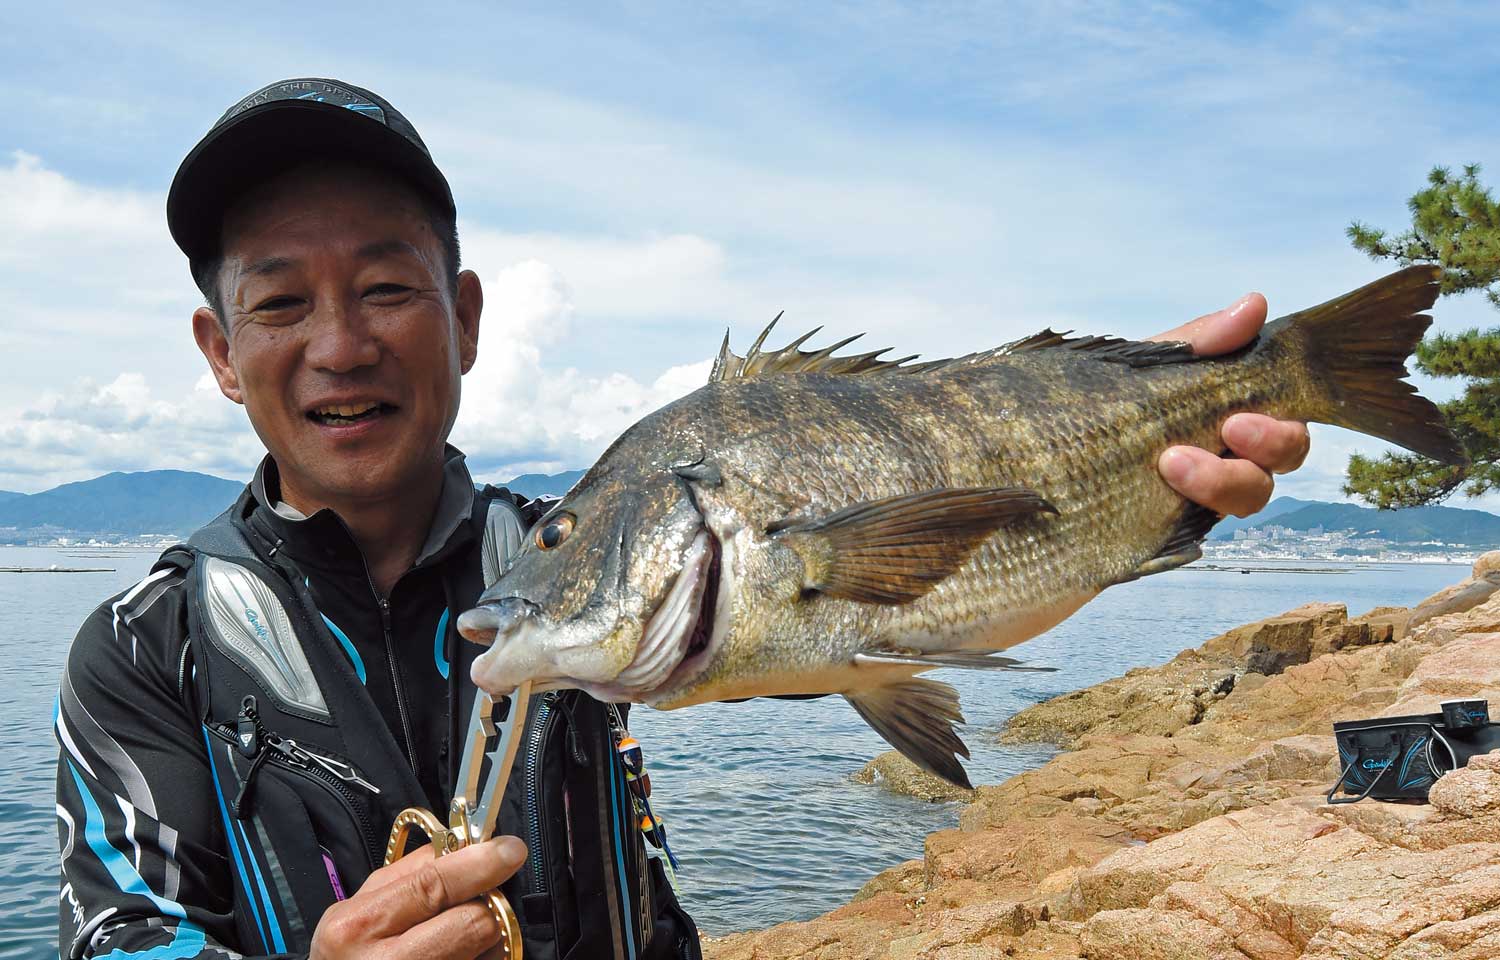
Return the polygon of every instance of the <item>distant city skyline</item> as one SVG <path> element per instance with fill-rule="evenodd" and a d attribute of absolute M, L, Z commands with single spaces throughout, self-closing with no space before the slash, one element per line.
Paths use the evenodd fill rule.
<path fill-rule="evenodd" d="M 986 347 L 1048 327 L 1144 337 L 1261 289 L 1277 315 L 1317 303 L 1387 271 L 1350 248 L 1342 232 L 1351 219 L 1399 229 L 1429 167 L 1479 162 L 1500 177 L 1500 132 L 1491 116 L 1500 63 L 1467 38 L 1497 35 L 1500 10 L 1492 5 L 1248 6 L 1069 3 L 1039 5 L 765 4 L 739 9 L 656 3 L 572 10 L 425 4 L 418 24 L 326 5 L 259 4 L 254 17 L 209 5 L 90 3 L 9 10 L 0 37 L 0 87 L 9 106 L 0 138 L 0 279 L 8 313 L 0 329 L 0 488 L 29 493 L 114 470 L 181 468 L 243 479 L 262 451 L 240 410 L 218 396 L 186 324 L 198 297 L 162 219 L 165 189 L 182 156 L 230 102 L 273 79 L 330 75 L 379 90 L 414 121 L 456 189 L 465 257 L 487 288 L 480 356 L 454 437 L 482 476 L 583 468 L 632 420 L 701 383 L 725 328 L 741 346 L 783 308 L 786 338 L 826 323 L 825 342 L 866 329 L 870 345 L 940 356 Z M 1335 501 L 1346 456 L 1383 445 L 1318 426 L 1308 468 L 1280 480 L 1277 492 Z M 1438 329 L 1497 325 L 1500 315 L 1472 296 L 1438 304 Z M 1421 383 L 1430 396 L 1453 396 L 1453 385 Z"/>

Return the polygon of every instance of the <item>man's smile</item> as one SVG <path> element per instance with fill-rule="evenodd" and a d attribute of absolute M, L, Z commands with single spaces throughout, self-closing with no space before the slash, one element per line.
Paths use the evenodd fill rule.
<path fill-rule="evenodd" d="M 376 400 L 351 400 L 340 402 L 330 402 L 315 404 L 306 411 L 306 417 L 320 426 L 336 428 L 347 428 L 377 421 L 397 412 L 400 408 L 393 404 Z"/>

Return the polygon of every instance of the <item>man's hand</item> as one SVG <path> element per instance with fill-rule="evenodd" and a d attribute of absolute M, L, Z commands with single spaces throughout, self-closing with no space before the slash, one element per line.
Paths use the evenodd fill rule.
<path fill-rule="evenodd" d="M 1274 484 L 1272 474 L 1290 472 L 1300 466 L 1309 452 L 1310 438 L 1305 423 L 1280 420 L 1258 414 L 1240 413 L 1226 419 L 1221 434 L 1224 444 L 1238 459 L 1223 459 L 1206 450 L 1189 446 L 1172 446 L 1159 457 L 1158 467 L 1164 479 L 1180 494 L 1219 513 L 1245 517 L 1262 509 L 1270 499 Z M 1204 316 L 1149 339 L 1188 342 L 1199 356 L 1227 353 L 1248 343 L 1267 320 L 1267 302 L 1263 296 L 1253 292 L 1227 308 Z"/>
<path fill-rule="evenodd" d="M 499 837 L 436 859 L 422 849 L 372 873 L 353 898 L 332 905 L 324 914 L 314 931 L 309 960 L 340 960 L 358 958 L 433 960 L 472 960 L 498 944 L 502 932 L 486 904 L 477 899 L 512 876 L 525 860 L 526 846 L 516 837 Z"/>

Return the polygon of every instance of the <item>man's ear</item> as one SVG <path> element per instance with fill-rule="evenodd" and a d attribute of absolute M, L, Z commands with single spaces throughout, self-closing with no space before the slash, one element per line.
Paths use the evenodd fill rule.
<path fill-rule="evenodd" d="M 483 294 L 479 277 L 471 270 L 464 270 L 459 274 L 455 313 L 458 325 L 461 373 L 468 373 L 477 359 L 477 349 L 483 301 Z"/>
<path fill-rule="evenodd" d="M 216 312 L 205 305 L 195 310 L 191 320 L 195 341 L 206 359 L 223 395 L 234 402 L 243 404 L 242 394 L 236 373 L 230 361 L 230 349 L 227 334 Z"/>

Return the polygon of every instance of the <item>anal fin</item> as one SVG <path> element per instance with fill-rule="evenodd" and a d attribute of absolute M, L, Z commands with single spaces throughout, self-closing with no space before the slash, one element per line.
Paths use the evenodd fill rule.
<path fill-rule="evenodd" d="M 973 787 L 957 757 L 969 758 L 968 749 L 954 728 L 964 722 L 956 690 L 950 685 L 935 681 L 908 677 L 879 687 L 844 693 L 845 697 L 863 719 L 890 744 L 922 769 L 952 784 L 968 789 Z"/>
<path fill-rule="evenodd" d="M 1195 561 L 1202 556 L 1201 544 L 1208 533 L 1223 517 L 1207 507 L 1189 502 L 1180 518 L 1157 553 L 1134 569 L 1108 584 L 1113 585 L 1129 582 L 1140 578 L 1178 568 Z"/>
<path fill-rule="evenodd" d="M 890 665 L 905 665 L 932 668 L 943 667 L 965 669 L 998 670 L 1029 672 L 1055 672 L 1057 668 L 1041 666 L 1025 666 L 1022 661 L 988 652 L 976 651 L 950 651 L 930 653 L 905 653 L 893 651 L 864 651 L 853 657 L 855 665 L 885 666 Z"/>

